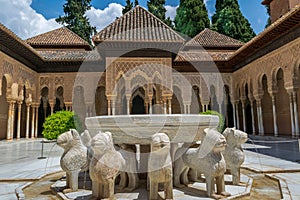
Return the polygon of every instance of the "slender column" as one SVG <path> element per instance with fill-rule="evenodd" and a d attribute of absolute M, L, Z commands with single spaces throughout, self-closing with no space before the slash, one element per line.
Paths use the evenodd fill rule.
<path fill-rule="evenodd" d="M 253 101 L 250 101 L 251 111 L 252 126 L 252 131 L 254 136 L 255 134 L 255 125 L 254 110 L 254 106 Z"/>
<path fill-rule="evenodd" d="M 36 107 L 32 106 L 32 114 L 31 129 L 31 138 L 34 138 L 35 132 L 34 133 L 35 129 L 35 108 Z"/>
<path fill-rule="evenodd" d="M 10 123 L 11 127 L 10 126 L 11 129 L 10 139 L 13 139 L 14 132 L 14 128 L 15 116 L 15 101 L 13 101 L 12 104 L 12 111 L 11 116 L 12 114 L 11 121 L 11 125 Z"/>
<path fill-rule="evenodd" d="M 26 104 L 27 108 L 26 121 L 26 139 L 30 138 L 29 137 L 29 127 L 30 113 L 30 104 Z"/>
<path fill-rule="evenodd" d="M 184 104 L 184 114 L 187 114 L 187 106 L 184 102 L 183 106 Z"/>
<path fill-rule="evenodd" d="M 127 111 L 127 115 L 130 115 L 130 98 L 131 96 L 130 95 L 126 95 Z"/>
<path fill-rule="evenodd" d="M 222 112 L 222 103 L 218 103 L 219 107 L 219 112 L 222 116 L 223 115 Z"/>
<path fill-rule="evenodd" d="M 172 96 L 171 98 L 168 98 L 169 114 L 172 114 L 172 108 L 171 104 L 172 100 Z"/>
<path fill-rule="evenodd" d="M 108 115 L 111 115 L 111 103 L 110 99 L 106 100 L 108 101 Z"/>
<path fill-rule="evenodd" d="M 190 113 L 190 108 L 191 104 L 189 104 L 191 103 L 187 104 L 187 111 L 189 115 Z"/>
<path fill-rule="evenodd" d="M 236 120 L 237 122 L 236 121 L 237 129 L 240 129 L 239 118 L 239 114 L 238 103 L 234 103 L 237 105 L 235 105 L 236 109 Z"/>
<path fill-rule="evenodd" d="M 295 137 L 295 132 L 294 119 L 294 115 L 293 111 L 294 113 L 293 109 L 294 111 L 293 106 L 293 99 L 292 95 L 293 97 L 292 93 L 289 93 L 290 107 L 290 113 L 291 121 L 292 133 L 292 137 Z"/>
<path fill-rule="evenodd" d="M 115 109 L 116 111 L 115 106 L 115 100 L 111 100 L 112 104 L 112 115 L 115 115 Z"/>
<path fill-rule="evenodd" d="M 148 101 L 145 101 L 145 113 L 148 114 L 149 114 L 149 105 Z"/>
<path fill-rule="evenodd" d="M 20 137 L 20 133 L 21 129 L 20 131 L 21 125 L 21 116 L 22 102 L 20 101 L 16 102 L 18 103 L 18 112 L 17 127 L 17 138 L 19 141 Z"/>
<path fill-rule="evenodd" d="M 164 114 L 167 114 L 167 101 L 165 97 L 163 100 L 163 110 Z"/>
<path fill-rule="evenodd" d="M 52 100 L 49 101 L 51 112 L 51 116 L 53 114 L 54 110 L 54 101 Z"/>
<path fill-rule="evenodd" d="M 274 129 L 274 136 L 277 137 L 278 135 L 277 119 L 276 109 L 276 105 L 275 96 L 273 95 L 271 95 L 272 101 L 273 117 L 273 121 L 274 125 L 273 123 Z"/>
<path fill-rule="evenodd" d="M 294 107 L 294 111 L 295 127 L 295 136 L 298 137 L 299 135 L 299 127 L 298 114 L 297 103 L 296 92 L 293 92 L 293 97 Z"/>
<path fill-rule="evenodd" d="M 263 119 L 262 111 L 261 100 L 257 100 L 258 112 L 259 120 L 259 124 L 260 128 L 259 135 L 264 135 L 264 132 Z"/>
<path fill-rule="evenodd" d="M 246 133 L 247 130 L 246 129 L 246 121 L 245 106 L 245 100 L 241 100 L 242 104 L 242 108 L 243 122 L 243 129 Z"/>
<path fill-rule="evenodd" d="M 202 104 L 202 112 L 205 112 L 205 104 Z"/>
<path fill-rule="evenodd" d="M 36 110 L 35 118 L 36 116 L 35 123 L 35 138 L 39 137 L 38 136 L 38 109 L 39 107 L 37 103 L 36 107 L 35 111 Z"/>
<path fill-rule="evenodd" d="M 9 100 L 8 105 L 9 105 L 8 112 L 7 128 L 7 134 L 6 139 L 9 140 L 11 139 L 11 125 L 12 119 L 11 121 L 12 115 L 12 102 L 10 101 Z"/>
<path fill-rule="evenodd" d="M 152 96 L 149 96 L 149 114 L 150 114 L 154 113 L 152 111 Z"/>
<path fill-rule="evenodd" d="M 234 127 L 237 127 L 236 118 L 236 104 L 234 103 L 232 103 L 233 109 L 233 115 Z"/>

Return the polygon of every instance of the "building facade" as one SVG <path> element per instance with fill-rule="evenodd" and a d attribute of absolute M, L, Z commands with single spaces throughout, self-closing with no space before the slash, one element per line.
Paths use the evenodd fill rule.
<path fill-rule="evenodd" d="M 93 37 L 94 48 L 74 33 L 63 27 L 28 39 L 22 40 L 4 26 L 0 25 L 0 139 L 34 138 L 39 136 L 42 130 L 42 124 L 47 116 L 59 110 L 73 110 L 84 120 L 86 116 L 132 114 L 190 114 L 210 110 L 217 110 L 225 116 L 227 126 L 234 126 L 251 134 L 299 137 L 299 119 L 300 93 L 299 89 L 300 39 L 300 8 L 294 5 L 289 7 L 284 15 L 279 18 L 267 29 L 246 44 L 208 29 L 204 30 L 192 39 L 184 38 L 142 7 L 138 6 L 118 19 Z M 273 0 L 263 3 L 271 3 L 271 12 Z"/>

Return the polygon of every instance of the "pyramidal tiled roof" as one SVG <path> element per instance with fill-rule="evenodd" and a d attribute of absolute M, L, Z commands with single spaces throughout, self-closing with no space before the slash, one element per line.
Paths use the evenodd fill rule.
<path fill-rule="evenodd" d="M 66 27 L 62 27 L 39 35 L 33 37 L 26 40 L 25 41 L 29 44 L 34 47 L 54 47 L 52 46 L 59 47 L 79 47 L 87 49 L 91 49 L 90 45 L 83 39 L 79 36 L 67 28 Z"/>
<path fill-rule="evenodd" d="M 226 48 L 238 48 L 242 46 L 243 46 L 244 43 L 242 42 L 227 36 L 211 30 L 206 28 L 193 38 L 185 44 L 185 47 L 189 47 L 202 46 L 203 48 L 207 47 L 208 48 L 219 48 L 217 47 Z"/>
<path fill-rule="evenodd" d="M 144 8 L 140 6 L 136 6 L 136 7 L 122 16 L 116 20 L 111 24 L 98 33 L 92 38 L 95 43 L 100 43 L 104 41 L 122 41 L 151 42 L 176 42 L 183 43 L 185 40 L 177 33 L 155 16 Z"/>

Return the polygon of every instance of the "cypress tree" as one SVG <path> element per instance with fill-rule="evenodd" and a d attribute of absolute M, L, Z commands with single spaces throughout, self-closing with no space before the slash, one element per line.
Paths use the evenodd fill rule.
<path fill-rule="evenodd" d="M 269 16 L 267 22 L 267 23 L 265 27 L 266 28 L 271 25 L 271 19 L 270 14 L 271 16 L 270 11 L 270 5 L 265 5 L 265 6 L 267 10 L 268 16 Z"/>
<path fill-rule="evenodd" d="M 138 0 L 135 0 L 135 6 L 139 5 L 139 4 Z"/>
<path fill-rule="evenodd" d="M 176 16 L 174 21 L 175 23 L 175 27 L 177 31 L 189 36 L 189 37 L 193 37 L 206 28 L 210 28 L 210 21 L 208 17 L 208 13 L 204 3 L 203 4 L 203 0 L 180 0 L 180 4 L 177 10 Z"/>
<path fill-rule="evenodd" d="M 149 0 L 151 1 L 147 1 L 148 10 L 157 17 L 168 25 L 168 26 L 173 27 L 172 22 L 173 21 L 169 18 L 170 17 L 166 18 L 166 8 L 164 6 L 166 2 L 166 0 Z"/>
<path fill-rule="evenodd" d="M 126 0 L 126 6 L 122 9 L 122 13 L 123 15 L 129 11 L 133 8 L 133 4 L 130 0 Z"/>
<path fill-rule="evenodd" d="M 255 34 L 249 22 L 243 15 L 240 10 L 240 8 L 237 0 L 216 0 L 216 13 L 213 15 L 212 20 L 212 30 L 214 30 L 220 33 L 228 36 L 234 38 L 243 42 L 247 42 L 252 39 L 255 35 Z"/>
<path fill-rule="evenodd" d="M 63 7 L 64 12 L 66 16 L 60 16 L 56 18 L 56 22 L 66 26 L 69 29 L 78 35 L 91 44 L 91 36 L 96 32 L 96 28 L 91 26 L 88 19 L 85 14 L 87 10 L 88 10 L 92 7 L 90 5 L 91 1 L 92 0 L 67 0 Z"/>

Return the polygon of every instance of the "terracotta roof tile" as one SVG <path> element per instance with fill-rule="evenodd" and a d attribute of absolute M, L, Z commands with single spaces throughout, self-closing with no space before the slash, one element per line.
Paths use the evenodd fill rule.
<path fill-rule="evenodd" d="M 227 36 L 211 30 L 206 28 L 193 38 L 185 44 L 185 47 L 190 47 L 201 46 L 204 48 L 214 48 L 218 47 L 227 48 L 237 48 L 241 47 L 244 43 L 242 42 Z"/>
<path fill-rule="evenodd" d="M 125 41 L 148 42 L 170 42 L 183 43 L 185 40 L 177 33 L 169 27 L 159 19 L 151 13 L 142 7 L 138 6 L 133 9 L 122 16 L 116 20 L 111 24 L 98 33 L 92 38 L 95 43 L 100 43 L 104 41 Z"/>
<path fill-rule="evenodd" d="M 67 28 L 66 27 L 63 27 L 47 32 L 33 37 L 26 40 L 25 41 L 29 44 L 34 47 L 74 47 L 79 47 L 87 49 L 91 49 L 90 45 L 84 40 L 79 36 Z"/>

